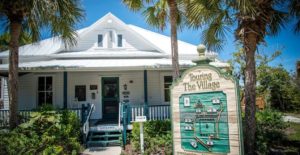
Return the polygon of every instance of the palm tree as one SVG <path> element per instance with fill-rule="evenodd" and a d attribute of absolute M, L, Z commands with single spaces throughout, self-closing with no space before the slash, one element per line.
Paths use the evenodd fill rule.
<path fill-rule="evenodd" d="M 10 38 L 10 34 L 7 32 L 6 32 L 0 35 L 0 52 L 8 49 L 9 42 Z M 31 43 L 32 43 L 32 41 L 30 35 L 31 34 L 26 33 L 22 33 L 20 37 L 19 43 L 21 44 L 19 45 L 25 45 Z"/>
<path fill-rule="evenodd" d="M 296 18 L 296 23 L 294 29 L 294 30 L 296 33 L 300 33 L 300 0 L 291 0 L 291 1 L 289 5 L 289 10 L 291 15 Z"/>
<path fill-rule="evenodd" d="M 20 35 L 24 32 L 29 32 L 31 37 L 32 41 L 39 41 L 41 34 L 41 29 L 46 28 L 50 30 L 52 36 L 58 36 L 64 41 L 66 46 L 76 44 L 75 38 L 76 36 L 74 29 L 75 24 L 82 19 L 83 15 L 83 11 L 79 6 L 78 0 L 9 0 L 0 0 L 0 15 L 1 23 L 7 23 L 7 29 L 10 35 L 9 48 L 9 69 L 8 73 L 9 81 L 9 92 L 10 112 L 10 116 L 9 123 L 11 128 L 15 128 L 18 123 L 17 117 L 18 97 L 18 70 L 19 54 L 18 56 L 20 41 Z"/>
<path fill-rule="evenodd" d="M 166 24 L 169 20 L 171 27 L 171 42 L 172 60 L 173 76 L 173 80 L 176 80 L 180 75 L 179 70 L 178 53 L 177 32 L 177 27 L 180 25 L 181 21 L 180 11 L 178 8 L 177 0 L 123 0 L 123 3 L 131 9 L 131 10 L 136 11 L 143 9 L 143 15 L 145 16 L 146 22 L 150 25 L 160 29 L 163 30 L 166 28 Z"/>
<path fill-rule="evenodd" d="M 218 51 L 222 49 L 223 44 L 225 41 L 226 33 L 231 30 L 232 25 L 237 27 L 234 28 L 234 33 L 237 41 L 241 44 L 246 57 L 245 76 L 245 100 L 246 104 L 245 113 L 245 138 L 245 154 L 255 154 L 255 144 L 256 122 L 255 118 L 256 108 L 255 103 L 256 95 L 255 91 L 256 81 L 255 55 L 258 45 L 264 43 L 264 39 L 267 35 L 271 36 L 277 34 L 283 25 L 286 18 L 286 13 L 277 9 L 285 2 L 281 0 L 238 0 L 234 1 L 220 0 L 187 0 L 185 6 L 186 4 L 187 19 L 191 27 L 198 28 L 204 28 L 202 36 L 201 36 L 208 49 L 216 50 Z"/>

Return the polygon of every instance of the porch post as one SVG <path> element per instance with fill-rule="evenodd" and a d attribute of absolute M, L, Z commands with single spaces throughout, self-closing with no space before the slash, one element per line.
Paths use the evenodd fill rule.
<path fill-rule="evenodd" d="M 145 116 L 147 117 L 147 121 L 149 119 L 148 114 L 148 87 L 147 74 L 147 70 L 144 70 L 144 104 L 145 102 L 144 106 Z"/>
<path fill-rule="evenodd" d="M 148 104 L 148 93 L 147 90 L 148 92 L 147 88 L 148 90 L 147 86 L 148 88 L 147 83 L 148 83 L 147 80 L 147 70 L 144 70 L 144 101 L 147 106 Z"/>
<path fill-rule="evenodd" d="M 68 77 L 68 73 L 65 71 L 63 73 L 63 79 L 64 83 L 63 90 L 63 105 L 64 109 L 67 109 L 67 95 L 68 97 L 67 92 L 68 94 L 67 90 L 68 84 L 67 85 L 68 79 L 67 81 Z"/>

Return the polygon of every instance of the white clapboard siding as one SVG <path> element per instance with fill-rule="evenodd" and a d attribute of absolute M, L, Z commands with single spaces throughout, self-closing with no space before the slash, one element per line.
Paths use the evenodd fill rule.
<path fill-rule="evenodd" d="M 53 105 L 57 108 L 62 108 L 63 106 L 63 74 L 64 73 L 61 72 L 57 73 L 34 73 L 26 74 L 22 76 L 20 76 L 19 89 L 19 109 L 23 110 L 28 109 L 33 109 L 37 107 L 37 87 L 38 77 L 41 76 L 53 76 L 54 97 L 53 98 L 54 103 Z"/>
<path fill-rule="evenodd" d="M 72 72 L 68 73 L 68 107 L 80 107 L 82 103 L 90 103 L 95 104 L 95 110 L 91 118 L 94 119 L 98 119 L 102 118 L 101 87 L 101 77 L 119 77 L 120 94 L 120 101 L 124 100 L 123 99 L 122 91 L 124 90 L 123 85 L 126 84 L 127 86 L 127 90 L 130 91 L 129 99 L 131 103 L 136 104 L 140 104 L 144 102 L 144 94 L 143 75 L 143 71 L 128 71 L 124 72 L 83 72 L 85 73 L 79 72 Z M 87 100 L 82 102 L 76 102 L 75 99 L 75 85 L 85 85 L 87 89 L 87 95 L 86 93 Z M 96 99 L 94 100 L 91 99 L 91 92 L 89 89 L 90 84 L 91 85 L 96 85 L 98 86 L 98 90 L 96 92 Z M 132 83 L 129 82 L 132 81 Z"/>
<path fill-rule="evenodd" d="M 160 81 L 160 71 L 148 71 L 148 103 L 150 105 L 155 105 L 160 104 L 162 103 L 161 99 L 162 99 L 163 92 L 161 92 L 162 88 L 161 90 L 162 85 Z"/>

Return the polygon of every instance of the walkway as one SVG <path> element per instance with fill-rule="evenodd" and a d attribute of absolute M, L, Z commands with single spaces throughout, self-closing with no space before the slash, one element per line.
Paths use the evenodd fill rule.
<path fill-rule="evenodd" d="M 120 155 L 121 153 L 121 147 L 119 146 L 110 146 L 108 147 L 96 147 L 87 149 L 81 154 L 84 155 Z"/>
<path fill-rule="evenodd" d="M 300 123 L 300 118 L 292 116 L 288 116 L 290 115 L 286 116 L 283 116 L 283 120 L 286 122 L 289 122 Z"/>

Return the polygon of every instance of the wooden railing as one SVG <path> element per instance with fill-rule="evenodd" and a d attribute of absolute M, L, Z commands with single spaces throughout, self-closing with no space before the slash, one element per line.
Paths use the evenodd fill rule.
<path fill-rule="evenodd" d="M 127 109 L 129 114 L 128 121 L 129 122 L 131 122 L 135 121 L 136 116 L 146 116 L 148 121 L 155 120 L 163 120 L 170 119 L 170 106 L 168 105 L 132 105 L 128 105 L 128 107 Z"/>
<path fill-rule="evenodd" d="M 147 104 L 139 105 L 132 105 L 129 103 L 120 103 L 120 108 L 119 123 L 122 119 L 123 132 L 122 133 L 123 146 L 126 146 L 127 130 L 128 125 L 135 121 L 136 117 L 139 116 L 145 116 L 147 117 L 147 121 L 158 120 L 163 120 L 170 119 L 170 106 L 168 105 L 145 105 Z"/>
<path fill-rule="evenodd" d="M 149 120 L 163 120 L 170 119 L 170 106 L 168 105 L 152 105 L 148 106 L 148 114 Z"/>
<path fill-rule="evenodd" d="M 8 127 L 9 125 L 9 110 L 0 110 L 0 128 L 3 127 Z M 19 110 L 19 115 L 21 119 L 20 120 L 21 122 L 20 123 L 26 122 L 30 117 L 31 113 L 38 111 L 36 110 Z M 74 108 L 70 109 L 67 109 L 75 113 L 78 117 L 80 120 L 82 117 L 82 109 L 80 108 Z M 60 109 L 57 111 L 61 111 L 64 109 Z"/>
<path fill-rule="evenodd" d="M 90 105 L 89 103 L 87 106 L 87 114 L 85 120 L 83 120 L 83 131 L 84 137 L 82 138 L 84 138 L 83 140 L 85 143 L 88 136 L 90 127 L 89 121 L 90 123 L 90 118 L 95 108 L 95 105 L 93 104 Z"/>

